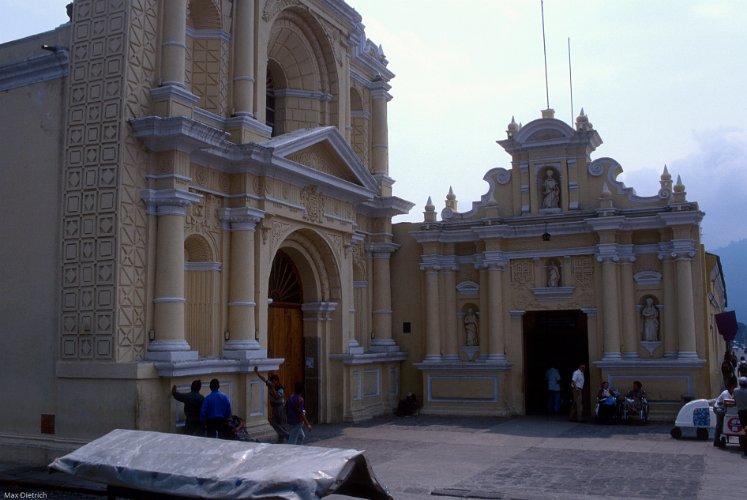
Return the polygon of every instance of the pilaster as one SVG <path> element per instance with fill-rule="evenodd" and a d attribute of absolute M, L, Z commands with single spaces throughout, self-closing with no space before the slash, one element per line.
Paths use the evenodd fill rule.
<path fill-rule="evenodd" d="M 443 304 L 445 316 L 444 333 L 445 346 L 444 353 L 444 361 L 455 361 L 459 359 L 458 349 L 459 345 L 459 332 L 456 309 L 456 283 L 455 278 L 457 266 L 442 267 L 441 271 L 444 287 L 444 304 Z"/>
<path fill-rule="evenodd" d="M 678 359 L 698 359 L 696 349 L 695 316 L 693 307 L 694 303 L 693 285 L 692 278 L 692 259 L 694 255 L 694 251 L 684 250 L 671 254 L 675 260 L 675 264 L 677 279 L 677 325 L 679 349 L 678 354 Z"/>
<path fill-rule="evenodd" d="M 505 266 L 494 263 L 490 263 L 488 269 L 489 324 L 488 356 L 488 360 L 493 361 L 505 362 L 505 343 L 502 312 L 503 308 L 502 291 L 502 273 Z"/>
<path fill-rule="evenodd" d="M 617 360 L 621 359 L 620 346 L 620 323 L 618 289 L 617 268 L 616 260 L 620 260 L 615 256 L 600 256 L 596 258 L 602 262 L 602 292 L 604 333 L 603 334 L 604 342 L 602 360 L 606 361 Z"/>
<path fill-rule="evenodd" d="M 426 341 L 424 362 L 441 362 L 441 356 L 440 325 L 439 300 L 439 266 L 425 266 L 421 265 L 421 270 L 425 271 L 426 305 L 426 329 L 425 333 Z"/>

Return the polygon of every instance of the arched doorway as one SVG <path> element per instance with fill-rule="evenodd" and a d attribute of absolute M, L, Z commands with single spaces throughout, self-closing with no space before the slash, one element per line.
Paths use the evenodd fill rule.
<path fill-rule="evenodd" d="M 543 375 L 551 365 L 560 371 L 561 378 L 560 385 L 561 389 L 562 413 L 568 411 L 571 397 L 570 380 L 572 373 L 581 362 L 589 366 L 588 355 L 587 317 L 581 310 L 558 310 L 556 311 L 538 311 L 528 312 L 523 316 L 525 387 L 525 402 L 526 414 L 545 414 L 547 410 L 547 385 Z M 584 393 L 584 415 L 589 416 L 589 373 L 587 369 Z"/>
<path fill-rule="evenodd" d="M 302 313 L 303 293 L 301 276 L 296 266 L 288 254 L 280 249 L 274 258 L 269 279 L 269 297 L 272 301 L 268 310 L 268 355 L 272 358 L 284 358 L 285 362 L 281 366 L 278 373 L 281 383 L 286 389 L 287 396 L 291 395 L 295 382 L 305 382 L 304 358 L 305 360 Z"/>

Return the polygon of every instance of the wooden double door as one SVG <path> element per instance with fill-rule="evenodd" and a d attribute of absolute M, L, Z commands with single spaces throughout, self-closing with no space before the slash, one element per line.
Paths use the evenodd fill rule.
<path fill-rule="evenodd" d="M 278 374 L 281 382 L 286 391 L 286 398 L 293 393 L 295 383 L 304 381 L 305 376 L 303 327 L 301 305 L 290 303 L 274 303 L 269 306 L 268 325 L 269 332 L 268 341 L 268 355 L 272 358 L 285 358 L 284 362 L 280 367 Z"/>

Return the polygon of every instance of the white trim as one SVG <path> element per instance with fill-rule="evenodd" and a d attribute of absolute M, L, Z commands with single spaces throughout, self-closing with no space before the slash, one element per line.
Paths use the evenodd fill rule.
<path fill-rule="evenodd" d="M 256 303 L 253 301 L 232 301 L 234 302 L 230 302 L 226 305 L 229 307 L 256 307 Z"/>
<path fill-rule="evenodd" d="M 216 272 L 220 272 L 222 269 L 222 262 L 185 262 L 185 271 L 190 272 L 209 271 Z"/>
<path fill-rule="evenodd" d="M 158 297 L 153 299 L 153 303 L 185 303 L 186 299 L 182 297 Z"/>

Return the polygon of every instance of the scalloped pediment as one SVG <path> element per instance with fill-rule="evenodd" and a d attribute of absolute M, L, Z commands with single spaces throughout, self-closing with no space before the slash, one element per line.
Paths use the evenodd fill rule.
<path fill-rule="evenodd" d="M 355 184 L 361 185 L 361 182 L 354 176 L 349 167 L 327 142 L 322 142 L 288 155 L 286 158 L 292 161 Z"/>

